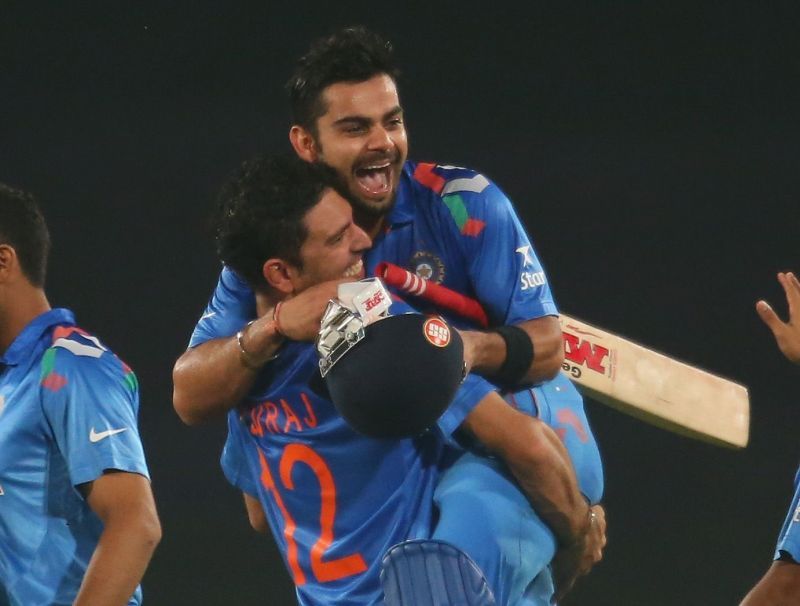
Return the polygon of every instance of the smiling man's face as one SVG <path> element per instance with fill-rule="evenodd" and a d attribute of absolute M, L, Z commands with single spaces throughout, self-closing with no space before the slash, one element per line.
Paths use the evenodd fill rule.
<path fill-rule="evenodd" d="M 363 253 L 371 247 L 371 240 L 364 231 L 353 222 L 351 205 L 332 189 L 327 189 L 323 194 L 318 204 L 308 211 L 303 220 L 307 234 L 299 252 L 301 266 L 294 269 L 291 274 L 295 294 L 322 282 L 342 278 L 360 279 L 364 278 Z"/>
<path fill-rule="evenodd" d="M 392 208 L 400 176 L 408 151 L 408 143 L 396 86 L 392 78 L 385 74 L 380 74 L 362 82 L 337 82 L 325 88 L 322 95 L 326 112 L 317 120 L 313 160 L 322 162 L 334 168 L 341 176 L 351 195 L 351 202 L 359 213 L 371 216 L 383 216 Z"/>

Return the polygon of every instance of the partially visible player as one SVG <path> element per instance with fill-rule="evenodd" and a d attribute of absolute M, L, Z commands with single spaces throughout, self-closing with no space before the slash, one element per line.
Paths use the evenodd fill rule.
<path fill-rule="evenodd" d="M 756 309 L 760 317 L 773 333 L 780 350 L 788 360 L 796 364 L 800 364 L 800 282 L 793 272 L 779 272 L 777 277 L 785 292 L 789 314 L 788 322 L 783 322 L 766 301 L 762 300 L 756 304 Z"/>
<path fill-rule="evenodd" d="M 314 43 L 300 61 L 288 85 L 294 120 L 289 137 L 296 154 L 305 161 L 331 166 L 345 184 L 357 224 L 374 239 L 365 259 L 368 275 L 382 261 L 392 262 L 480 301 L 489 315 L 493 329 L 480 332 L 451 316 L 447 320 L 465 331 L 461 334 L 473 369 L 502 387 L 513 406 L 552 425 L 569 452 L 584 496 L 593 504 L 599 500 L 603 488 L 602 466 L 580 397 L 573 385 L 559 373 L 563 357 L 563 344 L 556 308 L 543 267 L 508 198 L 486 177 L 469 169 L 407 161 L 408 145 L 390 43 L 361 28 L 347 28 Z M 194 333 L 191 348 L 180 358 L 174 369 L 174 406 L 186 423 L 197 423 L 229 409 L 251 386 L 255 376 L 239 363 L 236 335 L 250 320 L 242 339 L 258 363 L 267 364 L 269 317 L 257 318 L 253 295 L 247 284 L 226 266 L 211 302 Z M 553 534 L 545 543 L 530 543 L 538 555 L 519 559 L 533 573 L 556 547 L 559 552 L 554 569 L 561 593 L 592 565 L 584 549 L 585 515 L 583 504 L 556 507 L 547 495 L 549 487 L 540 482 L 521 487 Z M 482 480 L 467 459 L 453 469 L 439 487 L 436 498 L 459 504 L 480 496 Z M 506 527 L 485 531 L 489 538 L 519 534 L 515 516 L 498 516 L 497 523 Z M 303 307 L 318 318 L 331 290 Z M 478 544 L 488 538 L 474 535 L 453 537 Z M 525 591 L 524 581 L 508 591 L 517 596 Z M 475 462 L 493 478 L 496 470 L 488 469 L 484 459 Z M 460 545 L 468 552 L 473 545 Z"/>
<path fill-rule="evenodd" d="M 132 371 L 94 336 L 77 327 L 71 311 L 50 307 L 43 288 L 50 241 L 45 222 L 32 195 L 0 185 L 0 404 L 0 602 L 13 606 L 90 605 L 139 605 L 143 598 L 138 584 L 162 535 L 137 427 L 138 384 Z"/>
<path fill-rule="evenodd" d="M 569 460 L 556 435 L 540 421 L 513 409 L 495 394 L 492 386 L 478 376 L 469 376 L 454 402 L 439 420 L 435 430 L 415 439 L 383 440 L 367 438 L 355 432 L 313 385 L 319 369 L 314 344 L 285 338 L 286 325 L 298 326 L 296 302 L 321 281 L 362 277 L 361 255 L 371 245 L 367 234 L 353 222 L 351 206 L 333 187 L 332 172 L 323 166 L 278 156 L 248 161 L 223 190 L 220 199 L 217 239 L 220 258 L 254 287 L 258 316 L 268 318 L 269 345 L 262 353 L 277 357 L 263 368 L 254 360 L 241 331 L 238 336 L 240 363 L 258 373 L 253 389 L 228 416 L 229 433 L 221 463 L 229 480 L 243 491 L 251 524 L 259 531 L 270 526 L 294 580 L 300 604 L 383 604 L 379 577 L 382 559 L 388 548 L 415 539 L 440 539 L 446 543 L 426 542 L 425 546 L 451 546 L 453 533 L 478 537 L 494 515 L 518 516 L 513 528 L 520 529 L 534 515 L 523 494 L 511 483 L 498 492 L 495 485 L 509 481 L 493 471 L 494 485 L 478 483 L 484 495 L 462 495 L 461 505 L 440 502 L 434 494 L 445 454 L 445 441 L 459 425 L 510 465 L 526 487 L 539 478 L 554 496 L 553 507 L 567 509 L 561 501 L 583 500 L 568 472 Z M 532 537 L 508 536 L 507 540 L 519 542 L 507 563 L 497 548 L 493 549 L 499 569 L 490 571 L 494 578 L 520 568 L 513 558 L 530 553 L 525 544 Z M 593 550 L 602 550 L 604 522 L 601 508 L 588 529 Z M 438 501 L 439 523 L 448 527 L 434 530 L 434 503 Z M 448 565 L 465 559 L 444 554 L 438 560 Z M 497 604 L 509 603 L 506 595 L 498 594 Z M 484 540 L 478 547 L 486 551 L 494 548 Z M 550 532 L 541 522 L 537 522 L 540 534 Z M 309 318 L 310 327 L 319 326 L 319 319 Z"/>
<path fill-rule="evenodd" d="M 795 477 L 795 493 L 777 543 L 773 564 L 762 578 L 744 599 L 741 606 L 787 606 L 800 604 L 800 469 Z M 783 322 L 768 303 L 762 299 L 756 303 L 756 311 L 773 333 L 780 351 L 793 363 L 800 364 L 800 282 L 793 272 L 780 273 L 777 277 L 785 292 L 789 314 L 788 321 Z"/>

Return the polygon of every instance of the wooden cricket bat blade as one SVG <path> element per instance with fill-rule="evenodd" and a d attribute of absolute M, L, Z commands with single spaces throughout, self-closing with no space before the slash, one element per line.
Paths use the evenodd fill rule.
<path fill-rule="evenodd" d="M 697 439 L 727 447 L 743 448 L 748 444 L 750 408 L 747 387 L 674 359 L 592 325 L 563 314 L 560 317 L 564 341 L 565 355 L 563 371 L 587 397 L 659 427 Z"/>

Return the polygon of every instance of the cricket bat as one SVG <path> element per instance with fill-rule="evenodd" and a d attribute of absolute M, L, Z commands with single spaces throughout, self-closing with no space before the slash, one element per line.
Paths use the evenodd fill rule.
<path fill-rule="evenodd" d="M 749 395 L 746 387 L 675 359 L 614 334 L 566 315 L 562 314 L 560 318 L 565 348 L 563 370 L 587 397 L 652 424 L 677 433 L 719 445 L 740 448 L 747 446 L 749 435 Z"/>
<path fill-rule="evenodd" d="M 690 437 L 725 447 L 744 448 L 749 440 L 749 395 L 746 387 L 675 359 L 562 313 L 560 318 L 564 342 L 564 357 L 563 370 L 584 395 L 651 424 Z M 382 263 L 376 269 L 376 275 L 398 290 L 421 298 L 444 310 L 448 310 L 485 328 L 489 325 L 488 317 L 478 301 L 435 283 L 430 282 L 398 266 Z"/>

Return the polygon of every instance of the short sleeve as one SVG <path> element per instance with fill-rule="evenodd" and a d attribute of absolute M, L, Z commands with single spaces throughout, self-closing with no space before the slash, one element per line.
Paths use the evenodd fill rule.
<path fill-rule="evenodd" d="M 484 399 L 486 395 L 498 389 L 481 376 L 469 374 L 459 388 L 454 399 L 437 422 L 437 427 L 444 437 L 449 438 L 456 430 L 480 401 Z"/>
<path fill-rule="evenodd" d="M 458 235 L 468 263 L 469 277 L 478 299 L 486 308 L 493 324 L 512 324 L 531 319 L 558 313 L 543 266 L 539 260 L 533 246 L 510 201 L 496 185 L 487 181 L 487 186 L 481 192 L 462 192 L 457 201 L 449 200 L 448 205 L 461 204 L 469 217 L 470 229 Z"/>
<path fill-rule="evenodd" d="M 77 485 L 95 480 L 107 470 L 112 469 L 149 476 L 137 423 L 139 400 L 138 382 L 133 372 L 111 352 L 95 345 L 96 341 L 74 338 L 58 340 L 65 344 L 47 349 L 42 359 L 41 396 L 43 411 L 58 448 L 65 459 L 72 484 Z"/>
<path fill-rule="evenodd" d="M 243 279 L 228 267 L 224 267 L 220 275 L 216 288 L 203 314 L 197 324 L 190 339 L 189 347 L 193 347 L 212 339 L 229 337 L 235 334 L 249 321 L 256 317 L 255 300 L 253 292 Z"/>
<path fill-rule="evenodd" d="M 233 410 L 228 413 L 228 433 L 220 460 L 223 472 L 228 482 L 240 490 L 257 498 L 258 494 L 258 489 L 249 467 L 243 433 L 246 429 L 239 420 L 237 410 Z"/>

